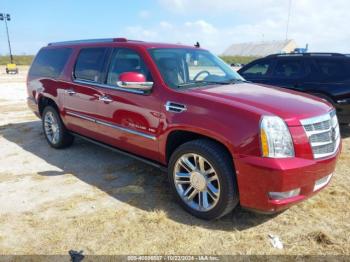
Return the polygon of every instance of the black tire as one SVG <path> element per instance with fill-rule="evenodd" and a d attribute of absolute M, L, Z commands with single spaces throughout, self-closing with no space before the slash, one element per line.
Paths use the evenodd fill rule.
<path fill-rule="evenodd" d="M 60 149 L 68 147 L 74 142 L 74 136 L 69 133 L 63 123 L 56 109 L 50 105 L 45 107 L 42 116 L 42 126 L 45 137 L 50 146 L 57 149 Z M 52 142 L 47 133 L 45 130 L 45 119 L 47 114 L 52 114 L 52 115 L 55 119 L 57 122 L 59 133 L 57 141 L 53 142 Z"/>
<path fill-rule="evenodd" d="M 198 139 L 185 143 L 177 148 L 172 154 L 169 162 L 168 177 L 172 190 L 177 200 L 183 208 L 196 217 L 207 220 L 217 219 L 231 212 L 237 205 L 239 201 L 238 190 L 235 173 L 235 171 L 232 160 L 229 154 L 223 146 L 215 142 L 208 139 Z M 210 162 L 210 163 L 215 170 L 220 182 L 220 195 L 217 203 L 210 211 L 199 211 L 190 207 L 180 196 L 176 188 L 174 180 L 174 169 L 177 161 L 181 156 L 192 153 L 197 154 L 203 157 Z"/>

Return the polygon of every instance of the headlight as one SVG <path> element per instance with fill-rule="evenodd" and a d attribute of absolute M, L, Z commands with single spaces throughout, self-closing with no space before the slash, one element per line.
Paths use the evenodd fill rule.
<path fill-rule="evenodd" d="M 260 125 L 260 138 L 262 153 L 263 157 L 280 158 L 294 157 L 294 148 L 292 139 L 288 128 L 284 121 L 280 118 L 276 116 L 263 116 Z"/>

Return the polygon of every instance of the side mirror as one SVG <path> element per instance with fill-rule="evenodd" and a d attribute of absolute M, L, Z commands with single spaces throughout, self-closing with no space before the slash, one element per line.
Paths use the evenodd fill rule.
<path fill-rule="evenodd" d="M 147 83 L 146 78 L 143 74 L 135 72 L 125 72 L 121 74 L 120 74 L 118 83 L 117 84 L 119 87 L 129 89 L 134 89 L 142 91 L 149 91 L 151 90 L 153 86 L 153 82 L 148 82 Z"/>

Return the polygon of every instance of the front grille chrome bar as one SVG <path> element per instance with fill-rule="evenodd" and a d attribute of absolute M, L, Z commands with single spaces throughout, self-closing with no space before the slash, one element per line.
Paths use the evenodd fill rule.
<path fill-rule="evenodd" d="M 330 113 L 312 118 L 304 119 L 300 121 L 303 126 L 309 140 L 310 145 L 312 149 L 314 158 L 317 159 L 333 155 L 339 147 L 341 139 L 340 134 L 339 126 L 335 110 L 330 112 Z"/>

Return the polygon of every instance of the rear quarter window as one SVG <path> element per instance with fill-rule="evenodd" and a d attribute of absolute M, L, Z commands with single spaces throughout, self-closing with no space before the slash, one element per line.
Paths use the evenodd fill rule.
<path fill-rule="evenodd" d="M 320 73 L 324 79 L 335 81 L 338 80 L 343 80 L 350 79 L 350 74 L 349 76 L 350 68 L 350 64 L 347 58 L 346 60 L 340 59 L 317 59 L 315 60 L 318 66 Z"/>
<path fill-rule="evenodd" d="M 73 49 L 67 48 L 57 48 L 53 49 L 41 49 L 35 58 L 29 72 L 29 78 L 40 78 L 44 77 L 49 78 L 57 78 L 61 74 L 64 67 Z"/>

